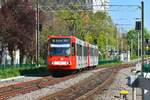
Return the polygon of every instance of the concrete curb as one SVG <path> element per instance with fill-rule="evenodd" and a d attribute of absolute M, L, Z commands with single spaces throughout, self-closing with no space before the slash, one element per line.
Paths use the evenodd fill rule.
<path fill-rule="evenodd" d="M 24 78 L 26 76 L 16 76 L 18 77 L 13 77 L 5 79 L 0 79 L 0 83 L 1 82 L 13 81 L 17 79 Z"/>

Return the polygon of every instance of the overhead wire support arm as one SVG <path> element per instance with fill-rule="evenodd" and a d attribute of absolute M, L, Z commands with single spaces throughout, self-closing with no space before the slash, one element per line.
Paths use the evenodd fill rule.
<path fill-rule="evenodd" d="M 79 6 L 77 7 L 86 6 L 114 6 L 127 7 L 127 6 L 130 7 L 140 7 L 141 9 L 141 6 L 139 5 L 94 5 L 90 4 L 84 5 L 79 5 L 81 4 L 76 5 L 70 4 L 72 5 L 57 5 L 57 7 L 63 7 L 76 6 L 76 7 Z M 51 7 L 49 6 L 42 6 L 45 7 Z"/>
<path fill-rule="evenodd" d="M 103 7 L 101 6 L 111 7 L 107 10 L 110 11 L 124 11 L 122 10 L 117 9 L 119 8 L 115 9 L 110 9 L 113 7 L 124 7 L 122 8 L 126 7 L 128 8 L 123 10 L 126 11 L 130 11 L 126 9 L 134 8 L 135 10 L 134 11 L 142 7 L 138 5 L 91 5 L 87 4 L 83 5 L 78 4 L 74 5 L 72 4 L 70 5 L 58 5 L 54 8 L 56 9 L 52 9 L 55 7 L 51 6 L 44 6 L 40 5 L 40 9 L 43 11 L 54 12 L 61 11 L 65 10 L 64 11 L 66 10 L 61 8 L 67 8 L 68 11 L 70 8 L 71 7 L 77 7 L 73 10 L 72 11 L 80 12 L 81 11 L 93 11 L 93 9 L 88 9 L 90 8 L 86 9 L 82 9 L 79 7 L 87 7 L 98 6 Z M 104 10 L 98 10 L 101 11 L 106 11 Z"/>

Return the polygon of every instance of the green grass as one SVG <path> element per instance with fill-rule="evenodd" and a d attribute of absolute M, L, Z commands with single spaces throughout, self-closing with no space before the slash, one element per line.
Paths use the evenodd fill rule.
<path fill-rule="evenodd" d="M 5 69 L 0 69 L 0 79 L 5 79 L 6 78 L 19 76 L 24 75 L 31 75 L 41 73 L 47 72 L 48 70 L 46 65 L 40 66 L 42 67 L 37 67 L 28 65 L 28 66 L 17 67 L 13 66 L 10 67 Z M 103 68 L 112 67 L 110 66 L 119 65 L 123 63 L 119 61 L 112 61 L 114 62 L 105 63 L 104 65 L 104 63 L 100 65 L 99 66 Z"/>
<path fill-rule="evenodd" d="M 132 60 L 138 59 L 138 56 L 135 56 L 135 55 L 131 57 L 131 61 Z M 144 58 L 150 58 L 150 55 L 144 55 Z M 140 58 L 141 58 L 141 57 L 140 56 Z"/>
<path fill-rule="evenodd" d="M 11 67 L 4 69 L 0 69 L 0 79 L 3 79 L 13 77 L 24 75 L 32 74 L 37 73 L 41 73 L 47 71 L 47 67 L 46 66 L 43 66 L 39 67 L 13 67 L 9 68 Z"/>
<path fill-rule="evenodd" d="M 99 67 L 106 68 L 113 67 L 111 66 L 123 64 L 124 63 L 119 61 L 117 62 L 109 63 L 107 64 L 99 65 Z"/>
<path fill-rule="evenodd" d="M 10 69 L 0 70 L 0 77 L 1 79 L 6 78 L 18 76 L 20 75 L 19 69 L 15 68 L 12 69 L 8 68 Z"/>

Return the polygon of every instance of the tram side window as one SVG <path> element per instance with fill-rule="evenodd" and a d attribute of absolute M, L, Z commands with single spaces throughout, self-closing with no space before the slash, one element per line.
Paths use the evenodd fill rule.
<path fill-rule="evenodd" d="M 94 56 L 93 53 L 93 48 L 90 48 L 90 55 L 93 56 Z"/>
<path fill-rule="evenodd" d="M 88 49 L 85 45 L 84 47 L 84 56 L 87 56 L 88 54 Z"/>
<path fill-rule="evenodd" d="M 86 55 L 86 47 L 84 45 L 83 47 L 84 51 L 83 49 L 84 53 L 83 51 L 85 57 Z"/>
<path fill-rule="evenodd" d="M 90 49 L 90 57 L 92 55 L 91 48 Z"/>
<path fill-rule="evenodd" d="M 100 55 L 98 53 L 98 49 L 96 49 L 96 56 Z"/>
<path fill-rule="evenodd" d="M 96 49 L 94 49 L 94 56 L 96 56 Z"/>
<path fill-rule="evenodd" d="M 90 57 L 91 55 L 91 47 L 90 49 Z"/>
<path fill-rule="evenodd" d="M 72 56 L 75 56 L 75 43 L 72 43 Z"/>
<path fill-rule="evenodd" d="M 82 46 L 78 44 L 77 45 L 77 56 L 82 56 Z"/>
<path fill-rule="evenodd" d="M 97 49 L 94 49 L 94 56 L 97 56 Z"/>

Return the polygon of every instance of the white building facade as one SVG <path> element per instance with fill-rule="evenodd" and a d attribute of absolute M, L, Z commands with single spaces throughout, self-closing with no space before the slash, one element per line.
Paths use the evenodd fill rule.
<path fill-rule="evenodd" d="M 103 11 L 107 12 L 109 8 L 109 0 L 92 0 L 93 10 L 93 12 L 102 11 Z"/>

